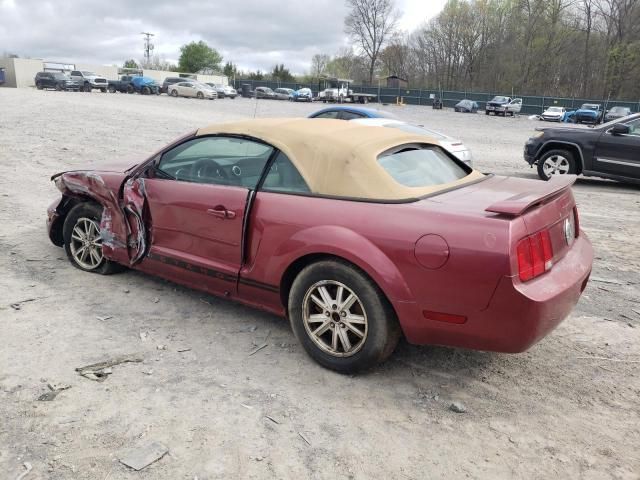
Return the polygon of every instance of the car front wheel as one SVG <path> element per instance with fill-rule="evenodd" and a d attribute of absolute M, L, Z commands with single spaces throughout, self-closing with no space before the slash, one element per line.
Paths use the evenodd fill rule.
<path fill-rule="evenodd" d="M 547 181 L 554 175 L 574 174 L 576 173 L 575 160 L 572 153 L 566 150 L 552 150 L 545 153 L 538 161 L 538 174 L 541 179 Z"/>
<path fill-rule="evenodd" d="M 77 268 L 84 271 L 102 274 L 114 273 L 123 269 L 120 265 L 104 258 L 102 250 L 102 239 L 100 227 L 100 223 L 102 216 L 102 207 L 92 203 L 81 203 L 72 208 L 65 220 L 63 228 L 64 249 L 71 263 Z"/>
<path fill-rule="evenodd" d="M 400 329 L 393 310 L 379 288 L 361 271 L 345 262 L 329 260 L 312 264 L 303 269 L 294 281 L 290 292 L 288 309 L 293 331 L 309 355 L 322 366 L 343 373 L 351 373 L 368 369 L 385 360 L 393 351 L 400 337 Z"/>

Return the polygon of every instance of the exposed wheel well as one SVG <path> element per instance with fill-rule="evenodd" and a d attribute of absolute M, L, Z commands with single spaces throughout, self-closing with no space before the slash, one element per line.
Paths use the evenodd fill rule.
<path fill-rule="evenodd" d="M 280 285 L 280 293 L 281 301 L 288 318 L 288 304 L 289 294 L 293 283 L 298 274 L 307 266 L 320 261 L 333 260 L 346 264 L 355 269 L 371 281 L 378 289 L 381 293 L 384 299 L 393 311 L 397 319 L 397 314 L 387 295 L 374 279 L 370 275 L 357 265 L 342 257 L 328 254 L 310 254 L 299 258 L 290 265 L 283 274 Z"/>
<path fill-rule="evenodd" d="M 50 236 L 52 242 L 57 246 L 63 246 L 64 242 L 63 235 L 63 226 L 67 215 L 72 208 L 81 203 L 93 203 L 100 206 L 102 206 L 90 197 L 63 195 L 63 199 L 58 206 L 57 211 L 59 215 L 56 221 L 51 227 Z"/>
<path fill-rule="evenodd" d="M 577 173 L 578 174 L 582 173 L 583 167 L 581 154 L 579 149 L 574 145 L 562 143 L 553 142 L 549 142 L 542 147 L 537 156 L 537 160 L 547 152 L 551 150 L 560 149 L 569 151 L 573 155 L 575 162 Z"/>

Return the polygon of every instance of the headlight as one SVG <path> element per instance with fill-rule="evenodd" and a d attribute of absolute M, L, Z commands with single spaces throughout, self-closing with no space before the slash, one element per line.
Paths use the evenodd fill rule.
<path fill-rule="evenodd" d="M 543 136 L 544 135 L 544 131 L 539 131 L 541 132 L 538 132 L 531 137 L 532 139 L 535 138 L 539 138 Z"/>

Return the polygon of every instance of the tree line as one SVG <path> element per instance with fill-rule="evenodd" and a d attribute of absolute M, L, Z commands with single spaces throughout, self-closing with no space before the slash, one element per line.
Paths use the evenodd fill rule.
<path fill-rule="evenodd" d="M 345 21 L 345 32 L 349 34 L 355 47 L 352 51 L 340 52 L 325 63 L 327 70 L 370 82 L 375 79 L 369 67 L 372 63 L 378 76 L 397 75 L 408 80 L 411 87 L 440 88 L 444 90 L 463 90 L 592 98 L 640 99 L 640 0 L 449 0 L 438 15 L 411 32 L 399 32 L 396 27 L 397 14 L 391 0 L 346 0 L 351 12 Z M 371 18 L 362 4 L 380 10 L 380 3 L 387 4 L 387 24 Z M 363 39 L 370 44 L 376 33 L 387 38 L 376 56 L 372 49 L 363 47 Z M 361 28 L 353 29 L 354 15 Z"/>
<path fill-rule="evenodd" d="M 345 0 L 348 12 L 344 20 L 344 30 L 352 44 L 331 55 L 322 51 L 312 57 L 310 71 L 296 77 L 282 64 L 274 66 L 271 71 L 241 71 L 232 61 L 222 65 L 222 55 L 204 42 L 193 42 L 182 47 L 178 65 L 172 65 L 156 57 L 146 68 L 171 69 L 190 73 L 221 71 L 230 78 L 312 83 L 324 75 L 353 79 L 357 83 L 376 85 L 384 82 L 385 76 L 396 75 L 407 80 L 411 88 L 495 92 L 551 96 L 623 99 L 637 101 L 640 97 L 640 0 L 449 0 L 439 14 L 408 33 L 397 28 L 400 14 L 393 0 Z"/>

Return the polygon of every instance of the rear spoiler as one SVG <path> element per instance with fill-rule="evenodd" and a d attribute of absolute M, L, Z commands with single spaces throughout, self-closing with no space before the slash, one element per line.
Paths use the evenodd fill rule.
<path fill-rule="evenodd" d="M 531 207 L 544 201 L 549 198 L 570 187 L 576 180 L 576 175 L 564 175 L 560 176 L 553 176 L 548 182 L 540 183 L 540 187 L 530 191 L 521 193 L 495 203 L 486 208 L 484 211 L 513 216 L 519 216 Z"/>

